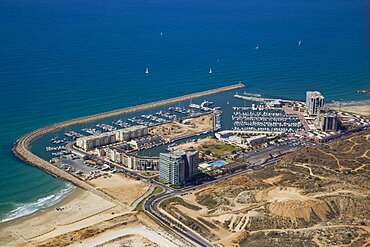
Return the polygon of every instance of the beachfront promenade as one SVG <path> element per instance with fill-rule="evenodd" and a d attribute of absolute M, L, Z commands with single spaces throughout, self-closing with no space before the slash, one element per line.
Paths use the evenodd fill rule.
<path fill-rule="evenodd" d="M 213 94 L 245 87 L 246 86 L 240 83 L 215 89 L 200 92 L 177 97 L 139 105 L 115 110 L 97 114 L 65 121 L 41 128 L 29 133 L 17 140 L 14 146 L 13 151 L 19 158 L 26 162 L 39 168 L 64 180 L 68 181 L 81 188 L 85 189 L 103 197 L 107 198 L 107 195 L 102 192 L 97 190 L 92 186 L 67 172 L 53 165 L 47 161 L 36 155 L 31 152 L 30 146 L 33 141 L 44 135 L 73 125 L 85 123 L 125 114 L 144 110 L 159 107 L 164 105 L 171 104 Z"/>

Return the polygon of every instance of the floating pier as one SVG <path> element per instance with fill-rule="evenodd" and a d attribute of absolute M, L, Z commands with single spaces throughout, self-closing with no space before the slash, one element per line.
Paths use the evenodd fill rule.
<path fill-rule="evenodd" d="M 62 179 L 70 182 L 77 186 L 92 192 L 102 197 L 107 198 L 107 196 L 102 192 L 95 189 L 94 187 L 78 178 L 59 168 L 31 152 L 30 147 L 31 143 L 36 139 L 44 135 L 73 125 L 85 123 L 129 113 L 155 108 L 166 105 L 201 97 L 237 89 L 244 88 L 244 84 L 239 83 L 233 85 L 210 90 L 186 95 L 173 98 L 139 105 L 120 109 L 70 120 L 58 123 L 35 130 L 18 139 L 13 148 L 15 155 L 24 161 Z"/>

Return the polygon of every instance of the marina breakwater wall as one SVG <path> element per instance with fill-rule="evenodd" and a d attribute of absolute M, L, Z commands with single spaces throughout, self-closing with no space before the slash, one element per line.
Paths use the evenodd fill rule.
<path fill-rule="evenodd" d="M 70 120 L 43 127 L 29 133 L 17 140 L 13 148 L 13 151 L 17 157 L 24 161 L 66 181 L 70 182 L 81 188 L 92 192 L 107 199 L 108 195 L 96 189 L 91 185 L 87 183 L 67 172 L 55 166 L 43 159 L 32 153 L 30 149 L 31 143 L 35 140 L 44 135 L 73 125 L 85 123 L 129 113 L 145 110 L 179 102 L 222 92 L 246 87 L 245 85 L 240 83 L 224 87 L 186 95 L 164 100 L 139 105 L 115 110 Z"/>

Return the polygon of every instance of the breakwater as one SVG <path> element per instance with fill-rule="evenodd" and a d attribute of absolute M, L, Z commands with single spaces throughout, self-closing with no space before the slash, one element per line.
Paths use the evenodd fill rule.
<path fill-rule="evenodd" d="M 70 182 L 79 187 L 95 193 L 101 196 L 108 197 L 102 192 L 97 190 L 92 186 L 67 172 L 51 164 L 47 161 L 39 157 L 31 152 L 30 146 L 33 141 L 44 135 L 73 125 L 85 123 L 120 115 L 144 110 L 158 107 L 183 101 L 231 90 L 245 87 L 242 83 L 200 92 L 163 100 L 115 110 L 69 120 L 44 127 L 31 132 L 17 140 L 13 148 L 15 155 L 24 161 L 62 179 Z"/>

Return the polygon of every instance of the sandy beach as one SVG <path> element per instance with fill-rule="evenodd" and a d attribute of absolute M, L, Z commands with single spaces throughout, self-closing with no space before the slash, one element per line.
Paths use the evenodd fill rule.
<path fill-rule="evenodd" d="M 24 217 L 0 224 L 0 246 L 29 246 L 52 239 L 63 234 L 76 231 L 111 219 L 131 212 L 131 206 L 135 201 L 146 193 L 151 186 L 147 183 L 136 180 L 119 173 L 102 176 L 89 181 L 89 184 L 93 186 L 97 189 L 112 199 L 107 199 L 107 196 L 103 198 L 94 193 L 88 191 L 77 187 L 74 191 L 61 201 L 55 205 Z"/>
<path fill-rule="evenodd" d="M 341 110 L 344 111 L 348 112 L 362 115 L 367 116 L 369 116 L 370 114 L 370 103 L 363 105 L 357 105 L 345 106 L 341 107 Z"/>
<path fill-rule="evenodd" d="M 98 222 L 112 218 L 122 212 L 122 209 L 113 203 L 84 190 L 77 188 L 73 192 L 60 202 L 53 206 L 43 210 L 41 210 L 31 215 L 0 224 L 0 245 L 15 246 L 26 245 L 37 242 L 74 230 L 79 229 Z"/>
<path fill-rule="evenodd" d="M 370 115 L 370 100 L 364 100 L 366 101 L 352 102 L 345 102 L 341 105 L 343 106 L 339 106 L 339 102 L 328 104 L 329 106 L 335 110 L 339 110 L 347 112 L 361 115 L 368 116 Z"/>

